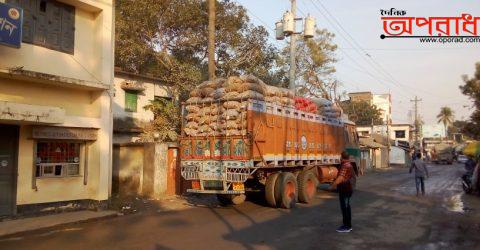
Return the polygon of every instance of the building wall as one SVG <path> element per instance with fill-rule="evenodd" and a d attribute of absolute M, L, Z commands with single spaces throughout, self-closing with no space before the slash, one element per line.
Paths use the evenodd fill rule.
<path fill-rule="evenodd" d="M 80 117 L 87 118 L 100 118 L 101 114 L 101 102 L 99 96 L 102 92 L 94 92 L 86 90 L 78 90 L 72 91 L 72 89 L 66 88 L 62 88 L 29 82 L 10 79 L 0 79 L 0 100 L 16 103 L 29 104 L 43 106 L 52 106 L 64 108 L 66 112 L 66 115 L 72 119 Z"/>
<path fill-rule="evenodd" d="M 426 125 L 422 125 L 422 137 L 427 138 L 441 138 L 445 137 L 445 129 L 443 125 L 444 124 L 428 124 Z"/>
<path fill-rule="evenodd" d="M 385 122 L 390 122 L 392 112 L 391 109 L 391 103 L 390 94 L 375 94 L 374 96 L 373 94 L 372 104 L 376 106 L 378 108 L 382 110 L 381 112 L 382 120 Z"/>
<path fill-rule="evenodd" d="M 59 76 L 103 83 L 109 85 L 113 74 L 112 70 L 113 60 L 113 22 L 112 1 L 73 0 L 69 1 L 60 1 L 75 6 L 75 40 L 74 55 L 60 52 L 31 44 L 23 43 L 20 49 L 12 48 L 4 46 L 0 46 L 0 53 L 3 57 L 0 61 L 0 68 L 17 67 L 22 66 L 24 70 L 39 72 Z M 7 61 L 2 59 L 7 57 Z"/>
<path fill-rule="evenodd" d="M 365 101 L 371 104 L 372 104 L 373 94 L 370 92 L 358 92 L 354 93 L 349 93 L 350 100 L 356 102 L 361 101 Z"/>
<path fill-rule="evenodd" d="M 139 75 L 128 74 L 119 72 L 115 74 L 114 84 L 115 92 L 113 100 L 114 133 L 113 140 L 113 144 L 119 144 L 137 142 L 141 139 L 139 131 L 142 123 L 149 122 L 154 119 L 154 114 L 149 110 L 145 110 L 145 106 L 149 105 L 156 97 L 171 97 L 169 87 L 164 85 L 157 80 L 153 80 Z M 136 112 L 125 111 L 125 94 L 126 90 L 121 86 L 125 83 L 132 83 L 137 86 L 141 86 L 143 90 L 137 91 L 137 108 Z"/>
<path fill-rule="evenodd" d="M 107 199 L 104 192 L 100 192 L 99 188 L 100 182 L 100 150 L 98 141 L 93 143 L 89 149 L 88 174 L 87 185 L 84 185 L 84 176 L 83 176 L 85 165 L 81 164 L 80 170 L 81 176 L 56 178 L 57 177 L 45 178 L 36 178 L 36 189 L 32 188 L 32 178 L 34 174 L 32 162 L 34 162 L 34 145 L 35 141 L 31 139 L 32 129 L 30 125 L 21 125 L 20 130 L 18 169 L 17 198 L 17 205 L 21 205 L 50 202 L 87 199 L 98 200 L 103 200 Z"/>
<path fill-rule="evenodd" d="M 393 140 L 398 140 L 410 142 L 412 139 L 412 135 L 411 131 L 412 127 L 411 125 L 397 124 L 391 124 L 389 130 L 390 128 L 390 139 Z M 357 132 L 361 135 L 371 135 L 372 133 L 372 126 L 357 126 Z M 374 126 L 373 127 L 373 133 L 376 133 L 387 136 L 387 125 L 376 125 Z M 397 130 L 401 130 L 405 131 L 405 138 L 397 138 L 395 134 L 396 129 Z"/>
<path fill-rule="evenodd" d="M 0 46 L 0 100 L 13 107 L 21 107 L 25 104 L 30 105 L 19 116 L 42 110 L 45 106 L 64 111 L 54 123 L 47 118 L 41 123 L 37 121 L 2 118 L 0 124 L 14 124 L 20 127 L 18 154 L 18 170 L 16 200 L 16 205 L 22 205 L 85 199 L 104 201 L 109 198 L 111 183 L 111 154 L 112 118 L 109 89 L 113 81 L 113 52 L 114 44 L 113 1 L 73 0 L 60 1 L 75 6 L 75 43 L 73 55 L 22 42 L 21 49 Z M 47 125 L 55 127 L 69 127 L 92 128 L 97 130 L 97 139 L 89 143 L 88 162 L 88 174 L 84 185 L 84 171 L 85 165 L 81 159 L 80 176 L 70 177 L 48 177 L 34 178 L 35 173 L 34 166 L 36 159 L 34 155 L 36 142 L 32 137 L 32 126 Z M 38 78 L 24 73 L 19 76 L 10 74 L 8 69 L 17 67 L 23 71 L 38 73 Z M 81 158 L 86 159 L 82 152 Z M 32 183 L 36 182 L 36 189 Z M 47 73 L 47 79 L 43 79 Z"/>
<path fill-rule="evenodd" d="M 153 120 L 154 116 L 152 112 L 143 108 L 150 103 L 150 101 L 154 100 L 155 96 L 167 97 L 168 95 L 166 88 L 157 83 L 150 81 L 143 81 L 139 79 L 117 74 L 114 80 L 114 85 L 115 91 L 113 112 L 115 118 L 132 118 L 137 119 L 143 121 L 149 121 Z M 122 83 L 126 81 L 135 82 L 141 84 L 144 88 L 144 90 L 138 92 L 137 107 L 137 112 L 131 112 L 125 111 L 125 91 L 122 87 Z"/>
<path fill-rule="evenodd" d="M 142 195 L 142 191 L 144 164 L 144 144 L 138 144 L 136 145 L 117 145 L 114 147 L 113 168 L 113 176 L 112 176 L 115 187 L 113 192 L 123 195 Z"/>

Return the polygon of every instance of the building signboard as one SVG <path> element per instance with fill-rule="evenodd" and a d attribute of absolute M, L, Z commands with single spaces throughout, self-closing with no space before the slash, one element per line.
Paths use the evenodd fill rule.
<path fill-rule="evenodd" d="M 23 11 L 21 8 L 16 7 L 0 2 L 0 44 L 18 48 L 20 48 L 22 40 L 22 33 Z"/>
<path fill-rule="evenodd" d="M 59 140 L 57 139 L 66 140 L 77 140 L 92 141 L 97 139 L 97 129 L 83 128 L 58 127 L 47 126 L 34 126 L 32 132 L 32 139 L 50 139 Z"/>

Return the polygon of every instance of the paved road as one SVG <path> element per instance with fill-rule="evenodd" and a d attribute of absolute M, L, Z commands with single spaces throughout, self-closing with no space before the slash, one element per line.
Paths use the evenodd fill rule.
<path fill-rule="evenodd" d="M 480 245 L 480 197 L 464 196 L 461 191 L 458 179 L 463 170 L 460 166 L 430 166 L 431 178 L 427 180 L 427 196 L 418 198 L 414 195 L 415 191 L 413 176 L 405 169 L 393 169 L 374 172 L 360 178 L 352 203 L 354 232 L 347 234 L 339 234 L 334 231 L 341 219 L 335 193 L 320 192 L 313 205 L 300 205 L 294 210 L 274 209 L 262 206 L 258 201 L 248 202 L 236 207 L 211 207 L 199 206 L 180 211 L 168 212 L 147 212 L 100 221 L 84 223 L 42 232 L 32 233 L 13 238 L 0 240 L 0 249 L 249 249 L 478 249 Z"/>

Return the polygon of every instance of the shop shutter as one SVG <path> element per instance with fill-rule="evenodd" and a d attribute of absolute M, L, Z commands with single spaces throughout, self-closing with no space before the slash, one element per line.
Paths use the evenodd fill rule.
<path fill-rule="evenodd" d="M 126 90 L 125 93 L 125 111 L 134 112 L 138 111 L 137 110 L 137 92 L 135 91 L 130 91 Z"/>

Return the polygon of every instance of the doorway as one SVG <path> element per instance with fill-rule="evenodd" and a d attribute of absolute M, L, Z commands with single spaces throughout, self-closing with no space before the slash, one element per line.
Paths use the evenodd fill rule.
<path fill-rule="evenodd" d="M 15 214 L 16 196 L 16 187 L 17 165 L 18 136 L 18 126 L 6 125 L 0 125 L 0 216 L 6 216 Z"/>

